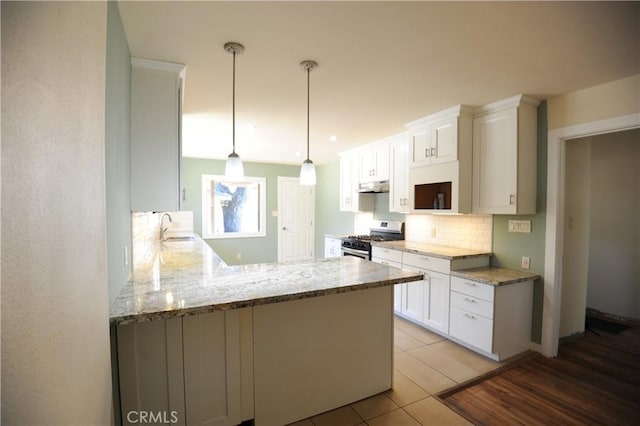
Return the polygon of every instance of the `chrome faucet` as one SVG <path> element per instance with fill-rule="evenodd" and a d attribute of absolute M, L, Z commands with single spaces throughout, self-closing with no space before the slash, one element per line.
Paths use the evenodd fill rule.
<path fill-rule="evenodd" d="M 165 233 L 168 229 L 169 228 L 164 228 L 163 223 L 165 216 L 168 217 L 170 223 L 172 223 L 172 219 L 169 213 L 164 213 L 161 218 L 160 225 L 160 241 L 164 241 L 165 239 Z"/>

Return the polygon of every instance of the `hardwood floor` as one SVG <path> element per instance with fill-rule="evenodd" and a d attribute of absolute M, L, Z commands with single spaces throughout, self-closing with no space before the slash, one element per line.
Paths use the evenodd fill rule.
<path fill-rule="evenodd" d="M 442 393 L 438 396 L 445 404 L 477 425 L 494 425 L 517 424 L 531 425 L 566 424 L 640 424 L 640 327 L 631 327 L 616 335 L 598 331 L 599 335 L 589 331 L 583 336 L 561 345 L 558 357 L 551 359 L 538 354 L 526 358 L 490 376 Z"/>

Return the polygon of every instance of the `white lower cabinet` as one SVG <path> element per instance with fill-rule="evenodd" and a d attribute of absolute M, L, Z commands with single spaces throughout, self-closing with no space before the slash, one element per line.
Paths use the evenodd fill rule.
<path fill-rule="evenodd" d="M 374 246 L 372 248 L 372 261 L 378 263 L 396 267 L 398 268 L 402 268 L 402 253 L 401 251 Z M 394 312 L 400 312 L 404 303 L 407 284 L 403 283 L 394 285 Z"/>
<path fill-rule="evenodd" d="M 253 417 L 253 405 L 244 403 L 253 391 L 251 372 L 241 370 L 253 364 L 251 349 L 246 347 L 247 339 L 242 334 L 250 333 L 251 315 L 250 310 L 242 309 L 116 326 L 121 421 L 123 425 L 140 423 L 140 414 L 153 415 L 157 423 L 168 423 L 185 425 L 234 425 Z"/>
<path fill-rule="evenodd" d="M 403 253 L 403 268 L 408 270 L 422 273 L 425 278 L 421 281 L 407 284 L 407 299 L 406 308 L 412 308 L 401 312 L 403 314 L 443 333 L 448 333 L 449 323 L 449 304 L 450 260 L 412 253 Z M 409 285 L 420 289 L 421 295 L 416 290 L 414 295 L 409 295 Z M 413 312 L 419 308 L 420 317 L 413 317 Z"/>
<path fill-rule="evenodd" d="M 531 329 L 533 281 L 528 281 L 499 286 L 490 285 L 454 276 L 451 277 L 450 316 L 449 333 L 452 338 L 464 344 L 477 349 L 497 360 L 503 360 L 529 349 Z"/>
<path fill-rule="evenodd" d="M 482 316 L 451 306 L 450 311 L 450 335 L 483 351 L 488 353 L 492 352 L 493 321 Z"/>
<path fill-rule="evenodd" d="M 342 255 L 341 250 L 341 239 L 333 237 L 325 237 L 325 251 L 324 258 L 339 257 Z"/>
<path fill-rule="evenodd" d="M 495 360 L 506 359 L 529 349 L 531 329 L 533 280 L 505 285 L 496 286 L 455 276 L 450 272 L 489 266 L 489 256 L 477 256 L 452 260 L 423 254 L 374 246 L 372 250 L 372 261 L 398 267 L 423 274 L 424 280 L 397 285 L 394 289 L 394 310 L 396 314 L 412 321 Z"/>

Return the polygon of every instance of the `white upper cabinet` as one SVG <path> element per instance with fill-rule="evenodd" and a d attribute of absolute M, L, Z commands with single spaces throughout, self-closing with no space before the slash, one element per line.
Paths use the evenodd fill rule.
<path fill-rule="evenodd" d="M 459 116 L 462 114 L 469 114 L 471 109 L 465 106 L 457 106 L 407 124 L 410 129 L 411 141 L 411 167 L 416 167 L 449 162 L 458 161 L 459 157 Z"/>
<path fill-rule="evenodd" d="M 460 105 L 407 124 L 409 128 L 410 146 L 409 196 L 408 211 L 412 213 L 471 213 L 471 205 L 472 129 L 473 109 L 467 106 Z"/>
<path fill-rule="evenodd" d="M 396 136 L 390 145 L 390 180 L 389 203 L 389 211 L 394 212 L 406 213 L 409 212 L 409 144 L 408 134 L 404 133 Z"/>
<path fill-rule="evenodd" d="M 350 153 L 341 155 L 340 162 L 340 211 L 356 212 L 365 211 L 373 211 L 374 201 L 372 194 L 358 193 L 359 166 L 359 157 L 354 154 Z"/>
<path fill-rule="evenodd" d="M 359 183 L 366 183 L 370 182 L 388 180 L 390 175 L 389 152 L 389 144 L 386 140 L 382 142 L 373 144 L 358 150 L 358 155 L 360 159 L 359 170 Z"/>
<path fill-rule="evenodd" d="M 472 209 L 473 213 L 494 214 L 536 214 L 537 134 L 537 107 L 540 101 L 523 95 L 519 95 L 478 108 L 474 114 L 473 125 L 473 176 Z"/>
<path fill-rule="evenodd" d="M 184 65 L 132 58 L 131 95 L 131 211 L 176 211 L 180 209 L 181 118 L 181 93 L 185 69 Z"/>

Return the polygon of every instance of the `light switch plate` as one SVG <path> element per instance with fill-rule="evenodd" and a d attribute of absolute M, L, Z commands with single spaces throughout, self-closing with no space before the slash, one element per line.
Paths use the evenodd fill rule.
<path fill-rule="evenodd" d="M 531 221 L 529 220 L 509 220 L 508 223 L 508 232 L 531 233 Z"/>

